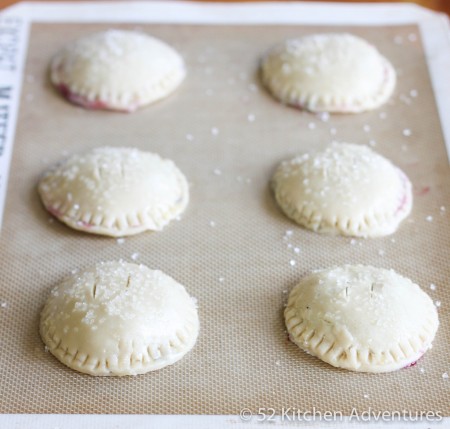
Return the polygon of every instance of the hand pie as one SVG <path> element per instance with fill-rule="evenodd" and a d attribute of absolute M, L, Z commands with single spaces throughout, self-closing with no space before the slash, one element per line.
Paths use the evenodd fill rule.
<path fill-rule="evenodd" d="M 285 311 L 285 320 L 291 340 L 305 351 L 336 367 L 365 372 L 387 372 L 411 365 L 416 361 L 430 348 L 439 325 L 437 311 L 430 297 L 418 286 L 408 279 L 390 270 L 358 265 L 346 265 L 341 267 L 315 272 L 305 278 L 291 291 Z"/>
<path fill-rule="evenodd" d="M 69 101 L 90 109 L 104 109 L 131 112 L 143 106 L 169 96 L 182 81 L 186 74 L 183 59 L 175 50 L 160 40 L 138 32 L 118 30 L 108 30 L 78 39 L 62 48 L 51 60 L 50 75 L 52 83 Z"/>
<path fill-rule="evenodd" d="M 159 369 L 172 364 L 181 359 L 195 344 L 199 330 L 199 321 L 195 302 L 187 293 L 184 287 L 168 276 L 160 271 L 150 269 L 143 265 L 120 262 L 102 262 L 80 273 L 73 274 L 53 289 L 41 314 L 40 327 L 40 334 L 49 351 L 64 364 L 73 369 L 87 374 L 99 376 L 111 376 L 136 375 Z"/>
<path fill-rule="evenodd" d="M 307 153 L 280 164 L 272 179 L 272 187 L 278 204 L 286 215 L 300 225 L 317 232 L 362 237 L 374 237 L 392 234 L 409 214 L 412 207 L 412 186 L 406 175 L 389 161 L 366 146 L 343 143 L 332 143 L 325 150 L 311 154 Z"/>
<path fill-rule="evenodd" d="M 172 161 L 163 159 L 155 154 L 131 148 L 100 147 L 80 155 L 73 155 L 63 163 L 47 171 L 40 180 L 38 190 L 42 201 L 47 210 L 60 220 L 75 229 L 90 233 L 106 235 L 114 237 L 132 235 L 148 230 L 160 230 L 173 219 L 180 215 L 187 206 L 189 198 L 188 184 L 184 176 Z"/>
<path fill-rule="evenodd" d="M 284 103 L 314 112 L 359 112 L 376 109 L 388 100 L 394 89 L 396 82 L 396 73 L 390 62 L 379 53 L 376 48 L 364 40 L 351 34 L 338 33 L 336 34 L 316 34 L 284 41 L 270 50 L 262 60 L 261 69 L 263 83 L 276 99 Z"/>

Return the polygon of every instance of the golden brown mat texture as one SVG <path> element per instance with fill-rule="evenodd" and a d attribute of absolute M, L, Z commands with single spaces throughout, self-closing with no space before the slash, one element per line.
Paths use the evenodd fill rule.
<path fill-rule="evenodd" d="M 46 74 L 50 58 L 65 42 L 94 31 L 108 29 L 109 25 L 39 24 L 32 27 L 0 249 L 0 298 L 7 306 L 0 309 L 0 411 L 4 413 L 101 413 L 236 414 L 242 408 L 274 407 L 279 413 L 283 407 L 351 412 L 353 407 L 363 410 L 434 410 L 450 415 L 450 382 L 441 376 L 449 371 L 450 241 L 450 177 L 447 156 L 418 30 L 415 26 L 400 27 L 344 28 L 373 42 L 398 70 L 399 80 L 393 102 L 376 111 L 357 115 L 337 115 L 324 122 L 315 115 L 284 106 L 273 100 L 261 87 L 256 73 L 260 56 L 275 43 L 287 37 L 343 28 L 291 26 L 142 25 L 138 28 L 172 43 L 186 59 L 189 75 L 177 92 L 167 99 L 133 114 L 87 111 L 65 102 L 51 87 Z M 143 376 L 119 378 L 96 378 L 71 371 L 46 352 L 38 334 L 39 313 L 52 287 L 72 270 L 105 260 L 130 259 L 133 253 L 139 253 L 138 262 L 164 271 L 186 286 L 189 293 L 198 298 L 201 332 L 195 349 L 176 365 Z M 282 310 L 288 292 L 307 271 L 348 263 L 361 263 L 394 269 L 421 285 L 435 301 L 440 300 L 440 327 L 432 349 L 414 367 L 387 374 L 359 374 L 333 368 L 299 350 L 286 336 Z M 41 172 L 65 156 L 101 145 L 134 146 L 173 159 L 191 182 L 191 201 L 185 214 L 160 233 L 145 233 L 126 239 L 123 245 L 112 239 L 75 232 L 52 218 L 41 207 L 35 188 Z M 333 139 L 364 144 L 376 144 L 375 149 L 401 167 L 413 181 L 415 198 L 412 215 L 393 236 L 368 240 L 323 236 L 299 228 L 279 212 L 267 184 L 279 161 L 311 149 L 322 148 Z M 411 130 L 411 136 L 402 135 L 405 129 Z M 437 286 L 435 291 L 429 289 L 430 282 Z M 113 27 L 136 28 L 129 24 Z M 283 238 L 289 229 L 293 235 Z"/>

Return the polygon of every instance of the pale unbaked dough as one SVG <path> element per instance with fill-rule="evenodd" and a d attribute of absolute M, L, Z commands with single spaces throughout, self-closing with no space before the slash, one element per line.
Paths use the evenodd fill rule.
<path fill-rule="evenodd" d="M 173 219 L 179 216 L 187 206 L 189 198 L 188 184 L 184 176 L 172 161 L 163 159 L 155 154 L 130 148 L 101 147 L 80 155 L 74 155 L 60 165 L 47 171 L 39 182 L 38 190 L 43 203 L 49 212 L 72 228 L 86 232 L 111 236 L 122 236 L 133 235 L 146 230 L 160 230 Z"/>
<path fill-rule="evenodd" d="M 49 351 L 64 364 L 71 368 L 84 373 L 101 376 L 120 376 L 141 374 L 162 368 L 179 360 L 194 346 L 199 332 L 199 322 L 195 300 L 189 296 L 184 287 L 163 272 L 150 269 L 143 265 L 120 262 L 102 262 L 82 272 L 73 274 L 52 290 L 51 294 L 41 314 L 40 327 L 40 334 Z"/>
<path fill-rule="evenodd" d="M 359 265 L 353 266 L 345 266 L 316 272 L 306 277 L 291 291 L 285 313 L 285 320 L 291 340 L 305 351 L 336 367 L 365 372 L 388 372 L 410 365 L 416 361 L 430 348 L 439 325 L 437 311 L 429 296 L 410 280 L 390 270 Z"/>
<path fill-rule="evenodd" d="M 316 34 L 294 39 L 289 39 L 271 49 L 262 60 L 262 80 L 273 96 L 282 102 L 314 112 L 360 112 L 377 108 L 388 100 L 394 90 L 396 82 L 396 73 L 389 61 L 380 54 L 375 47 L 364 40 L 351 34 Z"/>
<path fill-rule="evenodd" d="M 182 81 L 186 74 L 183 59 L 175 50 L 160 40 L 138 32 L 118 30 L 109 30 L 78 39 L 64 47 L 53 57 L 50 68 L 51 81 L 71 102 L 93 109 L 105 109 L 131 112 L 138 108 L 168 96 Z"/>
<path fill-rule="evenodd" d="M 393 233 L 398 227 L 401 221 L 409 215 L 412 207 L 412 186 L 406 175 L 389 161 L 366 146 L 333 142 L 325 150 L 312 154 L 305 154 L 284 162 L 277 169 L 272 180 L 272 186 L 277 202 L 285 214 L 299 224 L 307 228 L 318 232 L 351 236 L 368 237 L 384 236 Z"/>

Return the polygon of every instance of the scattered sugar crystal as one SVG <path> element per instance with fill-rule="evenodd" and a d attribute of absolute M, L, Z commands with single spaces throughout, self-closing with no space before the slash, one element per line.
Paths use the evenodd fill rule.
<path fill-rule="evenodd" d="M 290 260 L 290 264 L 291 266 L 295 266 L 296 265 L 296 261 L 294 260 Z"/>
<path fill-rule="evenodd" d="M 414 98 L 418 97 L 418 91 L 416 89 L 412 89 L 414 90 L 411 90 L 409 94 L 410 94 L 410 96 Z"/>
<path fill-rule="evenodd" d="M 414 33 L 410 33 L 408 36 L 408 40 L 411 42 L 413 42 L 417 41 L 417 35 Z"/>
<path fill-rule="evenodd" d="M 292 67 L 287 63 L 283 63 L 282 66 L 282 70 L 283 74 L 287 74 L 285 75 L 291 74 L 292 70 Z"/>
<path fill-rule="evenodd" d="M 288 243 L 287 246 L 288 249 L 290 249 L 294 246 L 290 243 Z"/>
<path fill-rule="evenodd" d="M 287 294 L 288 292 L 288 290 L 283 290 L 283 294 Z"/>
<path fill-rule="evenodd" d="M 383 249 L 379 249 L 378 251 L 378 255 L 380 256 L 384 256 L 385 252 Z"/>
<path fill-rule="evenodd" d="M 357 243 L 356 239 L 351 239 L 350 242 L 351 245 L 355 245 Z"/>
<path fill-rule="evenodd" d="M 117 244 L 121 245 L 121 244 L 125 243 L 125 239 L 123 238 L 119 238 L 115 241 L 117 241 Z"/>
<path fill-rule="evenodd" d="M 223 172 L 219 169 L 217 168 L 216 167 L 213 171 L 214 174 L 218 176 L 220 176 L 222 173 Z"/>
<path fill-rule="evenodd" d="M 330 117 L 330 114 L 327 112 L 322 112 L 318 115 L 320 119 L 323 122 L 328 122 Z"/>
<path fill-rule="evenodd" d="M 363 396 L 366 400 L 367 398 L 368 400 L 369 396 L 368 394 L 364 394 Z"/>
<path fill-rule="evenodd" d="M 374 140 L 370 140 L 369 143 L 369 145 L 373 147 L 376 146 L 376 141 Z"/>
<path fill-rule="evenodd" d="M 419 370 L 422 374 L 425 373 L 425 368 L 421 367 Z"/>
<path fill-rule="evenodd" d="M 299 254 L 300 252 L 300 248 L 296 247 L 293 248 L 295 249 L 293 249 L 296 254 Z"/>
<path fill-rule="evenodd" d="M 446 210 L 445 206 L 441 206 L 440 209 L 441 212 L 445 212 Z"/>
<path fill-rule="evenodd" d="M 252 181 L 252 179 L 250 178 L 245 178 L 245 182 L 248 184 L 250 184 Z"/>
<path fill-rule="evenodd" d="M 436 285 L 432 283 L 431 283 L 429 287 L 430 289 L 434 291 L 435 289 L 436 291 Z"/>
<path fill-rule="evenodd" d="M 403 37 L 401 36 L 395 36 L 394 41 L 395 44 L 399 45 L 403 44 Z"/>
<path fill-rule="evenodd" d="M 281 362 L 278 360 L 274 363 L 278 366 L 280 366 Z"/>
<path fill-rule="evenodd" d="M 211 134 L 215 136 L 217 136 L 219 133 L 219 129 L 215 127 L 214 126 L 211 130 Z"/>
<path fill-rule="evenodd" d="M 210 221 L 209 224 L 211 227 L 215 227 L 216 225 L 215 221 Z"/>
<path fill-rule="evenodd" d="M 131 256 L 131 258 L 134 262 L 135 261 L 139 258 L 140 254 L 138 252 L 134 252 Z"/>
<path fill-rule="evenodd" d="M 225 279 L 223 278 L 225 277 L 219 277 L 218 281 L 222 283 L 223 283 Z"/>
<path fill-rule="evenodd" d="M 288 230 L 285 232 L 286 236 L 292 236 L 293 235 L 293 231 L 292 230 Z"/>
<path fill-rule="evenodd" d="M 79 210 L 80 208 L 79 204 L 74 204 L 73 207 L 74 210 Z"/>
<path fill-rule="evenodd" d="M 426 217 L 426 221 L 431 222 L 433 221 L 433 216 L 430 215 Z"/>
<path fill-rule="evenodd" d="M 385 112 L 380 112 L 379 114 L 379 118 L 382 120 L 386 119 L 387 117 L 387 113 Z"/>
<path fill-rule="evenodd" d="M 311 131 L 312 130 L 316 128 L 316 124 L 312 122 L 311 121 L 308 125 L 308 127 Z"/>
<path fill-rule="evenodd" d="M 370 125 L 367 125 L 367 124 L 363 126 L 363 128 L 364 132 L 365 132 L 367 133 L 371 131 L 371 129 Z"/>
<path fill-rule="evenodd" d="M 442 378 L 445 380 L 449 378 L 449 376 L 447 372 L 445 372 L 442 374 Z"/>
<path fill-rule="evenodd" d="M 249 122 L 254 122 L 256 118 L 257 117 L 253 114 L 252 113 L 248 114 L 247 118 Z"/>
<path fill-rule="evenodd" d="M 396 239 L 395 238 L 391 238 L 391 241 L 392 243 L 396 243 Z"/>
<path fill-rule="evenodd" d="M 257 86 L 256 85 L 252 83 L 253 84 L 249 84 L 248 89 L 252 92 L 257 92 L 258 90 Z"/>
<path fill-rule="evenodd" d="M 437 300 L 435 303 L 435 306 L 439 308 L 441 305 L 441 301 Z"/>
<path fill-rule="evenodd" d="M 408 137 L 412 135 L 412 133 L 410 129 L 404 129 L 402 133 L 403 135 Z"/>
<path fill-rule="evenodd" d="M 186 134 L 186 140 L 191 141 L 195 140 L 194 139 L 194 136 L 191 134 Z"/>
<path fill-rule="evenodd" d="M 0 308 L 7 308 L 8 305 L 7 302 L 3 301 L 1 302 L 0 303 Z"/>

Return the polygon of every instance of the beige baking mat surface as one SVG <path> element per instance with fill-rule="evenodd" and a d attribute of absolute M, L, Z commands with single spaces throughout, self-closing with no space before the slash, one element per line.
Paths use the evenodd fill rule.
<path fill-rule="evenodd" d="M 46 79 L 50 56 L 67 41 L 108 25 L 40 24 L 32 27 L 0 249 L 0 388 L 2 413 L 100 413 L 237 414 L 241 408 L 273 407 L 279 412 L 283 407 L 350 412 L 354 406 L 360 410 L 433 410 L 450 415 L 450 381 L 442 377 L 449 370 L 450 242 L 450 177 L 447 157 L 418 30 L 415 26 L 383 28 L 345 28 L 375 43 L 397 68 L 400 78 L 393 102 L 372 113 L 320 117 L 277 104 L 261 87 L 256 74 L 259 56 L 272 44 L 284 38 L 334 28 L 294 26 L 243 26 L 143 25 L 138 27 L 173 44 L 185 57 L 190 74 L 175 95 L 132 115 L 89 111 L 72 106 L 55 93 Z M 133 253 L 138 262 L 163 270 L 186 286 L 199 303 L 201 332 L 195 349 L 176 365 L 143 376 L 119 378 L 96 378 L 71 371 L 46 352 L 38 334 L 39 313 L 52 286 L 73 269 L 99 261 L 123 258 L 130 261 Z M 346 263 L 363 263 L 397 270 L 422 286 L 440 306 L 440 327 L 433 348 L 414 367 L 387 374 L 369 375 L 338 370 L 302 352 L 287 339 L 282 315 L 286 294 L 307 271 Z M 180 222 L 174 222 L 161 233 L 146 233 L 126 239 L 122 245 L 115 240 L 75 232 L 52 218 L 41 207 L 35 187 L 41 171 L 69 154 L 105 144 L 117 146 L 133 146 L 158 153 L 175 161 L 191 182 L 191 202 Z M 306 150 L 322 147 L 334 139 L 372 145 L 406 171 L 415 186 L 414 212 L 394 236 L 369 240 L 322 236 L 301 229 L 279 213 L 267 183 L 278 162 Z"/>

